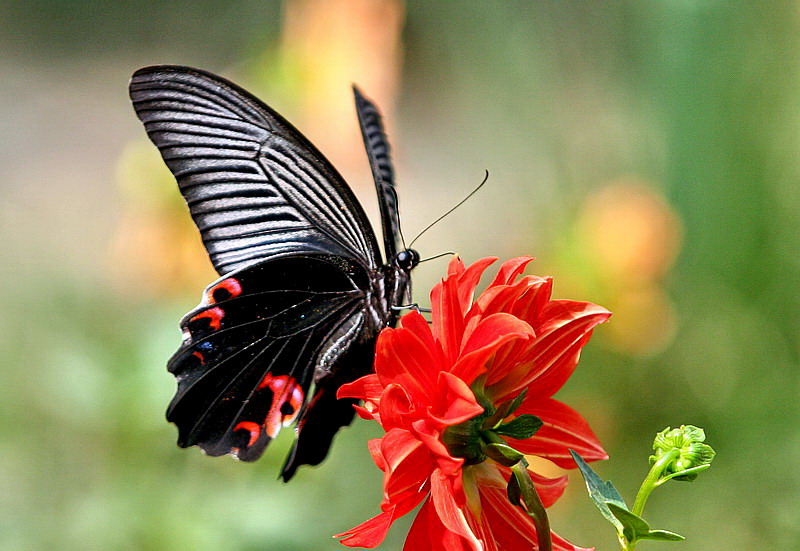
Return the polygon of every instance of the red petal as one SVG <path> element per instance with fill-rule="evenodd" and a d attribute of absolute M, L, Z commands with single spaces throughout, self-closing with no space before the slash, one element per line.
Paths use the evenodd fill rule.
<path fill-rule="evenodd" d="M 471 389 L 463 380 L 448 372 L 440 372 L 438 383 L 440 394 L 439 404 L 430 410 L 430 416 L 444 427 L 458 424 L 479 415 L 484 412 L 484 408 L 478 404 Z"/>
<path fill-rule="evenodd" d="M 511 313 L 527 321 L 533 325 L 538 334 L 541 330 L 537 323 L 545 306 L 550 300 L 552 289 L 552 278 L 548 277 L 543 278 L 535 276 L 527 276 L 518 283 L 525 286 L 524 291 L 513 305 L 511 309 Z"/>
<path fill-rule="evenodd" d="M 421 459 L 413 453 L 422 448 L 422 443 L 411 432 L 401 429 L 392 429 L 383 436 L 380 440 L 380 450 L 387 472 L 396 471 L 402 464 L 405 469 L 416 466 L 420 467 L 420 479 L 425 480 L 430 474 L 430 470 L 426 471 L 423 468 L 431 464 L 428 461 L 415 462 L 409 465 L 408 461 L 410 458 L 417 459 Z"/>
<path fill-rule="evenodd" d="M 428 498 L 418 512 L 408 533 L 403 549 L 406 551 L 439 551 L 433 547 L 434 539 L 430 535 L 429 520 L 429 516 L 435 513 L 431 504 L 431 500 Z"/>
<path fill-rule="evenodd" d="M 572 408 L 554 399 L 528 395 L 516 414 L 532 414 L 540 418 L 544 424 L 532 438 L 525 440 L 509 439 L 509 444 L 522 453 L 543 457 L 552 461 L 562 468 L 575 468 L 576 466 L 568 450 L 573 449 L 588 462 L 604 459 L 608 457 L 599 441 L 583 417 Z"/>
<path fill-rule="evenodd" d="M 493 397 L 498 400 L 517 393 L 523 388 L 529 387 L 538 395 L 550 396 L 560 389 L 575 369 L 583 346 L 588 342 L 593 328 L 598 324 L 606 321 L 612 315 L 608 311 L 598 306 L 587 303 L 575 303 L 581 305 L 576 309 L 570 311 L 571 317 L 562 317 L 558 323 L 549 323 L 540 331 L 527 361 L 528 366 L 521 366 L 512 377 L 508 377 L 491 390 Z M 565 314 L 563 307 L 560 314 Z M 555 301 L 549 303 L 548 307 Z"/>
<path fill-rule="evenodd" d="M 499 313 L 489 316 L 478 323 L 466 343 L 460 357 L 450 370 L 454 374 L 469 384 L 473 382 L 476 377 L 486 371 L 488 360 L 497 353 L 500 348 L 516 340 L 527 341 L 533 338 L 533 332 L 528 324 L 508 314 Z"/>
<path fill-rule="evenodd" d="M 381 507 L 386 510 L 390 507 L 410 500 L 414 502 L 411 508 L 420 502 L 427 493 L 427 482 L 434 467 L 431 456 L 427 448 L 409 432 L 399 429 L 393 429 L 382 438 L 378 447 L 371 443 L 370 451 L 376 464 L 384 471 L 383 483 L 384 487 L 384 499 Z"/>
<path fill-rule="evenodd" d="M 423 343 L 425 347 L 433 351 L 440 349 L 435 343 L 435 340 L 428 322 L 417 309 L 412 311 L 400 318 L 400 326 L 412 332 Z"/>
<path fill-rule="evenodd" d="M 607 318 L 611 316 L 611 312 L 601 306 L 589 302 L 566 300 L 552 300 L 545 304 L 542 310 L 541 317 L 538 323 L 541 332 L 548 332 L 575 319 L 582 318 L 599 314 L 603 315 Z"/>
<path fill-rule="evenodd" d="M 477 286 L 484 271 L 492 264 L 499 259 L 496 257 L 486 257 L 476 261 L 467 268 L 463 273 L 458 276 L 457 285 L 459 303 L 462 312 L 462 316 L 467 312 L 471 305 L 475 289 Z"/>
<path fill-rule="evenodd" d="M 483 272 L 497 258 L 485 258 L 477 261 L 464 270 L 463 264 L 455 264 L 452 260 L 450 266 L 458 270 L 448 274 L 447 278 L 435 286 L 431 292 L 433 332 L 441 346 L 449 363 L 455 362 L 461 346 L 465 323 L 465 314 L 470 306 L 471 298 Z"/>
<path fill-rule="evenodd" d="M 438 373 L 441 369 L 435 353 L 415 331 L 404 328 L 386 329 L 380 334 L 376 347 L 375 370 L 382 385 L 387 386 L 392 383 L 397 383 L 404 387 L 413 402 L 430 403 L 435 390 L 436 378 Z"/>
<path fill-rule="evenodd" d="M 414 409 L 407 393 L 401 385 L 393 383 L 386 387 L 381 397 L 379 410 L 381 426 L 387 431 L 395 428 L 408 429 L 413 419 L 409 419 Z"/>
<path fill-rule="evenodd" d="M 333 536 L 337 538 L 343 537 L 340 543 L 348 547 L 374 548 L 381 544 L 385 538 L 391 525 L 397 517 L 395 514 L 396 508 L 392 508 L 347 531 Z"/>
<path fill-rule="evenodd" d="M 562 476 L 555 478 L 549 478 L 534 472 L 528 469 L 529 475 L 545 508 L 549 508 L 559 499 L 565 490 L 568 482 L 568 476 Z M 507 486 L 511 475 L 511 469 L 497 464 L 493 464 L 493 468 L 496 474 L 494 476 L 490 476 L 491 471 L 484 470 L 480 478 L 481 483 L 485 486 L 491 486 L 506 491 Z"/>
<path fill-rule="evenodd" d="M 472 320 L 473 316 L 483 316 L 503 312 L 509 313 L 513 305 L 526 290 L 525 285 L 512 285 L 514 286 L 505 285 L 493 287 L 486 290 L 477 298 L 475 303 L 471 309 L 468 316 L 469 320 Z"/>
<path fill-rule="evenodd" d="M 520 256 L 503 262 L 494 280 L 489 287 L 493 287 L 499 285 L 509 285 L 513 283 L 517 276 L 523 272 L 527 264 L 534 260 L 534 257 L 524 256 Z"/>
<path fill-rule="evenodd" d="M 435 427 L 431 421 L 425 420 L 418 420 L 412 424 L 415 436 L 426 446 L 428 450 L 433 456 L 439 468 L 447 474 L 453 476 L 460 471 L 465 459 L 452 457 L 446 447 L 441 440 L 441 431 Z"/>
<path fill-rule="evenodd" d="M 417 506 L 427 493 L 427 489 L 426 492 L 420 495 L 420 499 L 415 501 L 411 500 L 406 501 L 390 508 L 369 520 L 345 532 L 338 534 L 332 537 L 345 537 L 339 542 L 349 547 L 355 547 L 374 548 L 381 544 L 385 538 L 389 528 L 394 521 L 407 513 Z"/>
<path fill-rule="evenodd" d="M 450 480 L 438 469 L 433 472 L 431 479 L 431 496 L 436 512 L 444 527 L 465 539 L 469 550 L 482 551 L 481 542 L 476 538 L 467 521 L 463 508 L 463 499 L 458 503 L 452 492 Z"/>
<path fill-rule="evenodd" d="M 385 472 L 388 468 L 381 451 L 381 445 L 383 438 L 382 436 L 381 438 L 377 438 L 368 440 L 368 449 L 375 464 L 380 470 Z"/>
<path fill-rule="evenodd" d="M 421 508 L 408 534 L 403 551 L 470 551 L 471 548 L 463 538 L 446 529 L 436 513 L 432 500 L 428 499 Z"/>
<path fill-rule="evenodd" d="M 505 551 L 517 551 L 538 549 L 535 527 L 532 520 L 520 507 L 512 505 L 507 496 L 507 492 L 503 489 L 490 486 L 481 486 L 480 491 L 482 510 L 481 521 L 487 532 L 491 533 L 492 537 L 497 543 L 499 548 Z"/>
<path fill-rule="evenodd" d="M 552 478 L 546 477 L 530 470 L 528 470 L 530 476 L 544 507 L 549 508 L 562 496 L 568 483 L 568 476 L 563 476 Z"/>
<path fill-rule="evenodd" d="M 465 267 L 462 259 L 458 255 L 454 255 L 450 260 L 448 264 L 447 271 L 447 277 L 457 276 L 465 271 Z"/>
<path fill-rule="evenodd" d="M 432 315 L 433 332 L 444 353 L 446 363 L 453 363 L 457 357 L 460 346 L 464 328 L 464 315 L 458 300 L 458 289 L 454 279 L 446 279 L 435 286 L 431 293 Z"/>
<path fill-rule="evenodd" d="M 502 342 L 506 341 L 509 335 L 516 337 L 535 337 L 534 332 L 530 325 L 524 321 L 510 314 L 504 313 L 498 313 L 487 316 L 479 321 L 464 344 L 460 354 L 465 355 L 475 350 L 489 346 L 496 347 Z"/>
<path fill-rule="evenodd" d="M 375 374 L 371 374 L 362 377 L 350 383 L 342 385 L 337 392 L 337 399 L 348 398 L 352 398 L 364 400 L 368 400 L 374 402 L 378 402 L 383 391 L 383 387 Z"/>
<path fill-rule="evenodd" d="M 488 486 L 481 488 L 481 496 L 483 516 L 482 521 L 484 525 L 488 525 L 490 531 L 499 548 L 505 551 L 525 551 L 538 549 L 538 541 L 535 527 L 531 518 L 518 506 L 512 505 L 508 499 L 505 489 Z M 590 551 L 571 544 L 551 531 L 551 537 L 553 544 L 553 549 L 557 551 Z"/>
<path fill-rule="evenodd" d="M 364 407 L 358 405 L 354 405 L 353 407 L 359 417 L 366 420 L 378 420 L 375 415 Z"/>

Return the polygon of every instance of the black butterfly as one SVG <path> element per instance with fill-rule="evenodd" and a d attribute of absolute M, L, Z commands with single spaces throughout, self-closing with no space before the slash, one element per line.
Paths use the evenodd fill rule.
<path fill-rule="evenodd" d="M 416 251 L 400 247 L 398 210 L 388 145 L 377 108 L 354 88 L 357 112 L 378 195 L 387 263 L 382 262 L 378 244 L 363 209 L 339 173 L 309 141 L 277 113 L 244 90 L 222 78 L 194 68 L 156 65 L 138 70 L 131 79 L 130 94 L 136 112 L 176 179 L 211 259 L 221 278 L 207 287 L 200 305 L 181 320 L 184 342 L 167 365 L 178 381 L 178 390 L 167 411 L 167 419 L 178 426 L 180 447 L 198 446 L 211 456 L 231 454 L 245 461 L 255 461 L 282 427 L 297 421 L 297 437 L 281 473 L 287 482 L 301 464 L 318 464 L 325 458 L 335 432 L 352 421 L 354 400 L 336 400 L 337 388 L 371 371 L 376 337 L 382 328 L 396 323 L 396 307 L 410 301 L 410 272 L 420 260 Z"/>

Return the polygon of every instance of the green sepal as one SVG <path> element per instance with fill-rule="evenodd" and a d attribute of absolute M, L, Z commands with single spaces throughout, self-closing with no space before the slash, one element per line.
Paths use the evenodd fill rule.
<path fill-rule="evenodd" d="M 606 505 L 610 511 L 623 526 L 623 535 L 627 541 L 632 543 L 641 540 L 674 541 L 681 541 L 686 538 L 674 532 L 663 530 L 651 530 L 648 523 L 645 520 L 631 512 L 626 508 L 612 502 L 606 502 Z"/>
<path fill-rule="evenodd" d="M 520 407 L 526 396 L 529 388 L 525 388 L 510 404 L 505 414 L 507 416 L 512 414 Z"/>
<path fill-rule="evenodd" d="M 614 525 L 618 532 L 622 533 L 624 529 L 623 525 L 617 517 L 610 511 L 609 504 L 613 504 L 627 511 L 627 507 L 623 499 L 611 481 L 603 481 L 591 467 L 574 451 L 570 449 L 570 453 L 575 461 L 585 481 L 589 495 L 592 500 L 600 511 L 604 518 Z"/>
<path fill-rule="evenodd" d="M 674 473 L 663 477 L 659 480 L 658 484 L 660 484 L 674 478 L 675 480 L 682 481 L 686 481 L 690 482 L 696 479 L 700 472 L 701 472 L 711 467 L 710 463 L 702 465 Z"/>
<path fill-rule="evenodd" d="M 527 393 L 527 387 L 514 399 L 505 402 L 494 409 L 489 401 L 485 404 L 481 403 L 487 413 L 486 417 L 483 422 L 482 430 L 492 430 L 496 428 L 501 424 L 502 420 L 510 415 L 519 408 Z"/>
<path fill-rule="evenodd" d="M 539 500 L 536 490 L 528 473 L 523 472 L 528 466 L 522 465 L 511 470 L 512 474 L 508 481 L 507 492 L 510 502 L 516 506 L 521 505 L 529 506 L 527 505 Z M 531 511 L 527 511 L 529 515 L 532 514 L 533 507 L 531 507 Z"/>
<path fill-rule="evenodd" d="M 484 420 L 485 413 L 460 423 L 446 428 L 442 436 L 442 441 L 447 448 L 449 453 L 454 457 L 464 458 L 467 465 L 479 464 L 487 458 L 482 451 L 482 441 L 480 435 L 480 428 Z"/>
<path fill-rule="evenodd" d="M 677 533 L 665 530 L 651 530 L 647 535 L 641 538 L 642 539 L 654 540 L 659 541 L 681 541 L 685 540 L 685 537 Z"/>
<path fill-rule="evenodd" d="M 515 506 L 519 506 L 522 502 L 521 489 L 518 481 L 516 477 L 512 475 L 509 479 L 507 487 L 507 495 L 511 503 Z"/>
<path fill-rule="evenodd" d="M 508 445 L 499 443 L 491 443 L 483 446 L 482 450 L 485 455 L 504 466 L 510 467 L 520 462 L 524 457 L 524 455 Z"/>
<path fill-rule="evenodd" d="M 542 427 L 543 423 L 536 415 L 524 414 L 519 416 L 507 423 L 502 424 L 492 431 L 497 434 L 507 436 L 515 439 L 522 440 L 530 438 Z"/>

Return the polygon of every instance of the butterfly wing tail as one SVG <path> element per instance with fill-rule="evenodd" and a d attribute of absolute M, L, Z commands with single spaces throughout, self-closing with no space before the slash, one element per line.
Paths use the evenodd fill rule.
<path fill-rule="evenodd" d="M 336 370 L 319 384 L 297 427 L 297 437 L 293 447 L 282 469 L 281 476 L 286 483 L 290 480 L 300 465 L 317 465 L 325 459 L 334 437 L 339 430 L 352 422 L 355 412 L 353 406 L 359 401 L 351 399 L 336 399 L 336 393 L 339 387 L 371 372 L 372 360 L 374 354 L 375 338 L 368 341 L 356 344 L 340 359 Z"/>

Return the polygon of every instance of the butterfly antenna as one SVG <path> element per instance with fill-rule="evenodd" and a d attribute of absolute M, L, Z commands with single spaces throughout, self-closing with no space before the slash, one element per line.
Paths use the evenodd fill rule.
<path fill-rule="evenodd" d="M 418 262 L 419 264 L 442 257 L 443 256 L 450 255 L 454 255 L 457 253 L 450 251 L 442 253 L 423 259 Z"/>
<path fill-rule="evenodd" d="M 408 248 L 413 247 L 413 244 L 427 231 L 463 204 L 475 194 L 488 181 L 489 171 L 486 169 L 484 178 L 482 182 L 458 203 L 422 230 L 411 242 L 408 246 Z"/>

